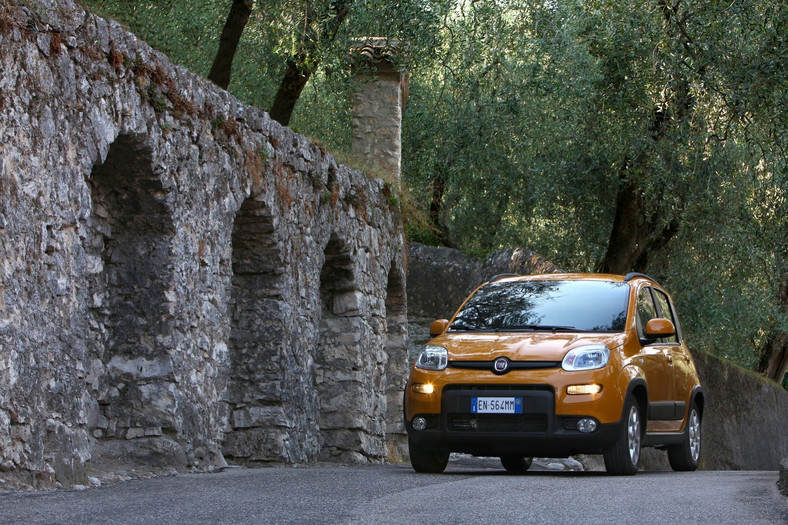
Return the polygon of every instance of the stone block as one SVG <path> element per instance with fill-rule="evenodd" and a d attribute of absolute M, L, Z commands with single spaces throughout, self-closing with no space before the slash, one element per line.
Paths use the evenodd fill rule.
<path fill-rule="evenodd" d="M 343 316 L 363 316 L 366 312 L 365 296 L 359 291 L 354 291 L 347 293 L 338 293 L 334 295 L 332 311 L 334 315 Z"/>
<path fill-rule="evenodd" d="M 252 406 L 233 411 L 232 415 L 233 419 L 233 428 L 238 429 L 261 427 L 269 428 L 278 427 L 289 428 L 291 425 L 282 408 L 283 407 L 256 407 Z"/>

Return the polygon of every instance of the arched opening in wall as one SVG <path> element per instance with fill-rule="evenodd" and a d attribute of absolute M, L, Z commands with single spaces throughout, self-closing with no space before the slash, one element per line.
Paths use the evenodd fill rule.
<path fill-rule="evenodd" d="M 353 270 L 353 261 L 350 250 L 345 241 L 333 234 L 324 251 L 324 263 L 320 276 L 320 293 L 321 315 L 317 349 L 315 357 L 317 368 L 316 384 L 320 405 L 319 425 L 322 459 L 351 459 L 363 451 L 364 439 L 365 413 L 369 409 L 364 406 L 365 360 L 360 348 L 362 331 L 360 327 L 361 317 L 365 308 L 363 295 L 357 286 Z"/>
<path fill-rule="evenodd" d="M 228 385 L 224 398 L 227 404 L 229 426 L 226 430 L 223 445 L 223 454 L 228 461 L 239 463 L 286 460 L 288 454 L 285 436 L 289 427 L 288 418 L 282 406 L 284 375 L 283 350 L 288 342 L 289 311 L 284 299 L 284 263 L 280 245 L 275 232 L 274 217 L 264 203 L 247 197 L 237 213 L 232 232 L 232 289 L 229 308 L 231 323 L 230 342 L 229 346 L 231 367 Z"/>
<path fill-rule="evenodd" d="M 404 280 L 404 273 L 393 261 L 387 279 L 385 307 L 385 334 L 386 338 L 385 349 L 387 355 L 386 376 L 386 436 L 387 456 L 392 461 L 402 461 L 405 456 L 407 444 L 407 438 L 402 416 L 403 412 L 403 391 L 407 382 L 408 366 L 408 352 L 407 341 L 408 333 L 406 292 Z"/>
<path fill-rule="evenodd" d="M 111 146 L 105 161 L 93 169 L 89 181 L 93 206 L 90 224 L 92 233 L 88 250 L 101 264 L 92 285 L 95 321 L 102 336 L 98 351 L 104 373 L 95 385 L 98 408 L 90 415 L 89 424 L 92 433 L 105 447 L 102 453 L 121 455 L 149 462 L 173 449 L 163 444 L 166 439 L 177 434 L 176 389 L 171 356 L 172 347 L 173 303 L 166 295 L 174 280 L 171 250 L 175 230 L 165 191 L 159 178 L 153 171 L 151 151 L 141 141 L 129 136 L 120 136 Z M 127 453 L 120 449 L 134 449 Z"/>

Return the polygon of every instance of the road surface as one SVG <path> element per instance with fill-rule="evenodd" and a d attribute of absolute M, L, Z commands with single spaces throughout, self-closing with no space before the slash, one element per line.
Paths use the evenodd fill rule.
<path fill-rule="evenodd" d="M 169 523 L 364 523 L 419 524 L 440 523 L 581 523 L 585 524 L 604 523 L 707 523 L 788 524 L 788 499 L 779 494 L 776 486 L 777 472 L 734 471 L 702 471 L 693 473 L 641 472 L 632 477 L 611 477 L 602 472 L 570 472 L 538 471 L 516 476 L 503 471 L 496 460 L 471 458 L 451 462 L 446 472 L 440 475 L 415 474 L 408 466 L 382 465 L 351 467 L 323 466 L 294 468 L 230 469 L 215 474 L 191 474 L 116 483 L 84 490 L 31 491 L 0 493 L 0 523 L 111 523 L 116 524 Z"/>

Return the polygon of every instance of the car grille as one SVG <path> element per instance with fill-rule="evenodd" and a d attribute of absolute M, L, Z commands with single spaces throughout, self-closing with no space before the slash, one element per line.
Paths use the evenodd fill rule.
<path fill-rule="evenodd" d="M 494 432 L 511 433 L 543 433 L 547 431 L 547 416 L 543 414 L 447 414 L 447 428 L 451 431 L 496 433 Z"/>
<path fill-rule="evenodd" d="M 558 368 L 562 365 L 560 361 L 509 361 L 507 372 L 515 370 L 527 370 L 550 369 Z M 447 366 L 451 368 L 481 370 L 487 370 L 495 372 L 494 365 L 494 361 L 449 361 Z"/>
<path fill-rule="evenodd" d="M 502 392 L 523 391 L 536 391 L 547 392 L 550 396 L 555 392 L 551 386 L 543 385 L 505 385 L 492 383 L 490 384 L 454 384 L 448 385 L 443 388 L 443 392 L 447 392 L 464 391 L 468 392 L 481 391 L 489 391 L 493 392 L 498 391 Z"/>

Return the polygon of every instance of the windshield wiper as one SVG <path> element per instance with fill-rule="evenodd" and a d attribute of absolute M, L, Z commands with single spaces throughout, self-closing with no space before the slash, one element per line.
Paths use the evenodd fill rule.
<path fill-rule="evenodd" d="M 449 326 L 450 330 L 465 331 L 470 331 L 477 330 L 477 328 L 473 326 L 464 324 L 461 322 L 456 321 Z"/>
<path fill-rule="evenodd" d="M 530 324 L 528 325 L 517 325 L 498 328 L 497 331 L 553 331 L 551 332 L 560 331 L 578 331 L 577 327 L 561 325 L 552 325 Z"/>

